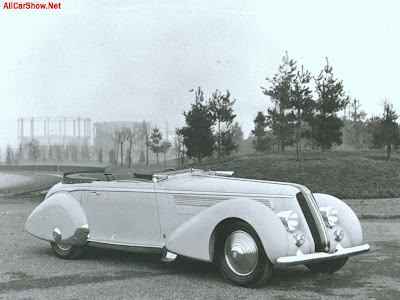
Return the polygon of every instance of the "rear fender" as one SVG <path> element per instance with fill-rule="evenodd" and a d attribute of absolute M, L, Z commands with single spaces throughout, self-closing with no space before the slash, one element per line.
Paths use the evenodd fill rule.
<path fill-rule="evenodd" d="M 61 243 L 77 245 L 86 245 L 89 232 L 86 215 L 84 213 L 80 205 L 79 201 L 67 193 L 57 193 L 52 195 L 41 203 L 29 216 L 25 224 L 25 229 L 34 236 L 47 241 Z"/>
<path fill-rule="evenodd" d="M 287 255 L 289 247 L 289 241 L 287 237 L 287 232 L 279 218 L 276 215 L 269 207 L 256 201 L 247 199 L 236 199 L 221 202 L 201 212 L 183 224 L 170 235 L 166 242 L 166 248 L 171 252 L 181 255 L 205 261 L 213 261 L 213 234 L 216 227 L 225 220 L 233 218 L 242 220 L 250 224 L 256 231 L 271 262 L 274 264 L 279 257 Z"/>
<path fill-rule="evenodd" d="M 317 193 L 313 194 L 316 201 L 319 207 L 333 207 L 337 209 L 338 213 L 339 220 L 337 226 L 342 228 L 345 232 L 345 237 L 341 244 L 346 247 L 351 247 L 358 246 L 362 244 L 362 230 L 360 222 L 353 210 L 345 203 L 339 199 L 330 195 Z M 332 231 L 336 229 L 334 226 Z"/>

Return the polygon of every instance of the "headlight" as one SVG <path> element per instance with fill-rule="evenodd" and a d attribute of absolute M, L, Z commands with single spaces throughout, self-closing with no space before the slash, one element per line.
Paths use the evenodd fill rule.
<path fill-rule="evenodd" d="M 325 222 L 328 227 L 332 227 L 336 225 L 338 222 L 338 212 L 336 208 L 330 207 L 321 207 L 320 210 L 322 216 Z"/>
<path fill-rule="evenodd" d="M 292 232 L 298 229 L 299 225 L 299 217 L 297 213 L 293 211 L 284 211 L 277 213 L 277 215 L 281 220 L 284 225 L 289 232 Z"/>

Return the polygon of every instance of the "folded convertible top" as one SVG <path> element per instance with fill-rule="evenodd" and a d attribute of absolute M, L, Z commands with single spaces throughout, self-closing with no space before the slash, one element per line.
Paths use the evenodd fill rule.
<path fill-rule="evenodd" d="M 128 180 L 152 181 L 153 175 L 148 174 L 130 173 L 65 173 L 63 179 L 62 183 L 66 184 L 89 183 L 96 181 L 107 181 Z"/>

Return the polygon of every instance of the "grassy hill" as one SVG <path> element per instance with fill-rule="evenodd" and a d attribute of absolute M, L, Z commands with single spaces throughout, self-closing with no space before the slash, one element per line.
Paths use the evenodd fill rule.
<path fill-rule="evenodd" d="M 296 161 L 295 152 L 243 155 L 223 158 L 219 161 L 212 159 L 196 164 L 189 165 L 189 167 L 216 170 L 235 170 L 235 177 L 291 182 L 303 184 L 315 192 L 327 193 L 345 199 L 364 199 L 400 197 L 400 153 L 393 153 L 390 162 L 385 162 L 385 153 L 381 151 L 331 151 L 327 152 L 315 151 L 301 152 L 301 161 Z"/>

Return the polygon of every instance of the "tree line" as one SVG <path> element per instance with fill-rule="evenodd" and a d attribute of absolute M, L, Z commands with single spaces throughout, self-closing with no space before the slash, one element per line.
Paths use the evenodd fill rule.
<path fill-rule="evenodd" d="M 356 99 L 351 103 L 350 96 L 345 94 L 343 83 L 336 78 L 333 73 L 333 68 L 326 58 L 326 64 L 317 77 L 312 76 L 310 72 L 304 69 L 303 65 L 298 70 L 297 61 L 289 58 L 288 53 L 282 58 L 282 63 L 278 68 L 278 72 L 271 78 L 265 78 L 270 86 L 261 88 L 264 95 L 268 96 L 273 103 L 273 107 L 268 109 L 266 114 L 260 111 L 254 120 L 254 128 L 251 132 L 254 137 L 253 146 L 255 150 L 261 152 L 271 150 L 273 146 L 277 146 L 278 151 L 285 151 L 285 146 L 294 146 L 296 150 L 296 156 L 299 161 L 302 140 L 306 141 L 314 149 L 329 150 L 335 145 L 341 145 L 343 141 L 343 128 L 350 142 L 355 144 L 355 148 L 359 149 L 366 146 L 365 140 L 369 138 L 369 148 L 381 148 L 385 146 L 387 150 L 387 160 L 389 159 L 391 148 L 399 146 L 399 126 L 396 122 L 397 116 L 392 104 L 385 100 L 383 104 L 383 116 L 373 117 L 365 121 L 366 113 L 360 109 L 360 102 Z M 338 112 L 345 110 L 349 108 L 349 118 L 338 116 Z"/>
<path fill-rule="evenodd" d="M 157 163 L 159 165 L 159 155 L 164 153 L 164 163 L 166 166 L 166 155 L 168 151 L 172 146 L 167 136 L 165 139 L 157 126 L 151 127 L 149 122 L 143 121 L 139 126 L 139 124 L 128 126 L 115 127 L 112 139 L 114 144 L 109 153 L 109 162 L 112 164 L 117 165 L 120 158 L 120 166 L 124 166 L 124 155 L 129 169 L 133 161 L 132 158 L 133 145 L 138 142 L 143 142 L 146 149 L 146 156 L 142 148 L 140 155 L 139 163 L 149 164 L 149 149 L 156 155 Z M 102 148 L 100 150 L 98 159 L 100 163 L 104 162 Z M 126 153 L 124 153 L 124 148 L 126 148 Z M 127 147 L 123 146 L 127 143 Z"/>
<path fill-rule="evenodd" d="M 23 145 L 22 142 L 16 150 L 15 150 L 8 144 L 5 151 L 5 161 L 7 165 L 26 163 L 26 161 L 32 162 L 36 165 L 37 161 L 44 162 L 77 162 L 90 160 L 91 156 L 90 152 L 90 148 L 88 144 L 84 144 L 80 146 L 76 144 L 68 145 L 65 147 L 61 145 L 51 145 L 49 148 L 45 145 L 41 145 L 37 138 L 33 138 Z"/>
<path fill-rule="evenodd" d="M 261 87 L 261 91 L 272 103 L 272 107 L 267 108 L 266 112 L 259 111 L 254 120 L 254 128 L 251 132 L 252 146 L 259 153 L 273 150 L 284 151 L 288 145 L 295 148 L 297 160 L 300 159 L 301 148 L 305 146 L 325 151 L 343 143 L 354 146 L 355 149 L 371 148 L 378 149 L 386 148 L 388 161 L 393 147 L 395 150 L 400 143 L 400 129 L 396 121 L 398 116 L 392 104 L 385 100 L 383 104 L 383 114 L 367 119 L 359 100 L 353 99 L 344 92 L 343 81 L 338 80 L 333 73 L 333 68 L 326 57 L 326 64 L 316 77 L 294 60 L 286 53 L 274 76 L 266 79 L 268 87 Z M 236 152 L 243 139 L 243 132 L 236 118 L 233 107 L 236 101 L 228 90 L 224 93 L 216 89 L 207 100 L 200 86 L 197 91 L 191 90 L 195 95 L 195 101 L 189 110 L 183 112 L 186 125 L 181 128 L 176 128 L 173 139 L 167 134 L 164 138 L 158 127 L 145 121 L 127 126 L 116 126 L 111 134 L 112 146 L 107 154 L 110 164 L 131 167 L 134 145 L 141 144 L 139 163 L 149 164 L 149 151 L 154 153 L 158 164 L 160 155 L 164 154 L 164 165 L 167 161 L 167 154 L 171 148 L 179 165 L 184 165 L 187 159 L 200 162 L 206 157 L 215 155 L 218 160 L 223 156 L 228 156 Z M 8 145 L 6 151 L 6 164 L 18 163 L 26 157 L 35 162 L 38 160 L 75 161 L 92 159 L 96 156 L 101 165 L 105 159 L 102 146 L 93 153 L 87 145 L 50 146 L 48 150 L 40 146 L 37 140 L 33 139 L 23 148 L 21 144 L 16 152 Z M 340 111 L 345 111 L 344 117 L 337 116 Z"/>

